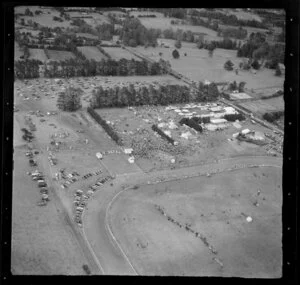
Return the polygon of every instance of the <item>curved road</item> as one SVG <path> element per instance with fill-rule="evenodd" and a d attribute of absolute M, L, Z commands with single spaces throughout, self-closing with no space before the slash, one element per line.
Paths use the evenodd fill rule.
<path fill-rule="evenodd" d="M 149 173 L 137 173 L 119 176 L 115 180 L 114 187 L 106 186 L 96 192 L 93 199 L 89 202 L 88 206 L 83 215 L 83 229 L 84 235 L 90 247 L 93 251 L 95 256 L 101 265 L 104 274 L 115 275 L 137 275 L 138 273 L 128 258 L 111 230 L 108 213 L 112 204 L 123 191 L 137 184 L 141 185 L 158 183 L 164 181 L 178 180 L 203 175 L 226 171 L 253 166 L 264 167 L 272 166 L 282 168 L 282 158 L 266 156 L 248 156 L 246 157 L 238 157 L 219 160 L 213 163 L 203 165 L 171 170 L 166 170 Z"/>

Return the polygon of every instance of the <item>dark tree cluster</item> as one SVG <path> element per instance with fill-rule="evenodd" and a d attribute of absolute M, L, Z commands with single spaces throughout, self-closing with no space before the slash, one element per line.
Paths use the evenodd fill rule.
<path fill-rule="evenodd" d="M 149 10 L 157 12 L 162 13 L 163 13 L 165 17 L 172 17 L 180 19 L 184 19 L 186 16 L 186 9 L 182 8 L 154 8 Z"/>
<path fill-rule="evenodd" d="M 244 115 L 241 113 L 237 113 L 239 114 L 226 114 L 224 115 L 224 119 L 228 120 L 226 121 L 235 122 L 237 120 L 242 121 L 246 119 Z"/>
<path fill-rule="evenodd" d="M 218 32 L 218 36 L 222 36 L 226 38 L 228 38 L 245 39 L 247 36 L 247 30 L 242 28 L 243 27 L 238 27 L 240 28 L 228 28 L 220 30 L 219 28 Z"/>
<path fill-rule="evenodd" d="M 58 77 L 63 77 L 94 76 L 98 75 L 105 76 L 123 76 L 146 75 L 160 75 L 165 73 L 165 66 L 160 63 L 154 62 L 153 64 L 146 61 L 141 61 L 122 59 L 118 61 L 108 59 L 99 61 L 75 58 L 77 59 L 72 58 L 62 61 L 51 61 L 44 65 L 44 76 L 49 78 Z M 30 60 L 20 60 L 15 62 L 15 76 L 20 79 L 29 78 L 39 78 L 39 65 L 44 64 L 40 61 Z"/>
<path fill-rule="evenodd" d="M 238 57 L 246 57 L 252 59 L 253 61 L 262 60 L 266 60 L 265 64 L 264 66 L 271 69 L 276 69 L 278 63 L 284 63 L 285 46 L 283 44 L 279 44 L 271 45 L 267 42 L 266 43 L 266 38 L 263 34 L 259 33 L 252 33 L 249 38 L 249 40 L 238 49 L 237 54 Z"/>
<path fill-rule="evenodd" d="M 57 101 L 57 106 L 59 110 L 71 112 L 78 110 L 82 107 L 81 102 L 81 97 L 83 93 L 83 91 L 79 88 L 69 87 L 63 92 L 59 93 Z"/>
<path fill-rule="evenodd" d="M 224 65 L 224 68 L 228 71 L 232 71 L 233 69 L 234 64 L 233 64 L 231 60 L 227 60 Z"/>
<path fill-rule="evenodd" d="M 161 36 L 162 34 L 164 38 L 168 39 L 181 40 L 179 41 L 194 42 L 195 40 L 194 33 L 191 31 L 190 30 L 184 31 L 180 29 L 177 29 L 176 31 L 171 28 L 167 29 L 166 29 L 161 32 Z"/>
<path fill-rule="evenodd" d="M 284 111 L 276 111 L 272 112 L 268 112 L 263 115 L 263 119 L 271 123 L 275 122 L 276 121 L 281 118 L 284 114 Z"/>
<path fill-rule="evenodd" d="M 15 78 L 22 79 L 29 78 L 27 79 L 34 78 L 38 78 L 39 76 L 39 67 L 42 63 L 41 61 L 33 59 L 24 59 L 26 60 L 21 60 L 15 61 L 14 66 L 14 72 Z"/>
<path fill-rule="evenodd" d="M 202 26 L 211 29 L 215 31 L 219 31 L 219 26 L 217 22 L 215 21 L 206 21 L 200 18 L 193 16 L 191 16 L 189 21 L 191 25 L 200 26 Z"/>
<path fill-rule="evenodd" d="M 146 18 L 154 18 L 158 17 L 154 14 L 149 14 L 141 15 L 142 14 L 138 15 L 139 18 L 143 18 L 141 17 Z"/>
<path fill-rule="evenodd" d="M 219 97 L 219 93 L 215 84 L 211 83 L 211 87 L 205 85 L 203 89 L 200 88 L 196 91 L 186 86 L 180 85 L 174 85 L 160 86 L 156 89 L 154 85 L 144 86 L 138 89 L 134 89 L 134 85 L 130 84 L 129 87 L 116 87 L 105 89 L 101 86 L 94 89 L 91 102 L 91 107 L 96 108 L 122 107 L 129 106 L 152 105 L 164 105 L 185 103 L 192 102 L 199 102 L 214 101 Z"/>
<path fill-rule="evenodd" d="M 179 122 L 179 124 L 183 125 L 184 124 L 192 128 L 201 133 L 202 133 L 203 129 L 202 128 L 197 121 L 196 121 L 192 118 L 182 118 Z"/>
<path fill-rule="evenodd" d="M 121 32 L 120 37 L 124 45 L 129 45 L 127 46 L 135 47 L 140 45 L 144 46 L 148 45 L 149 46 L 156 46 L 157 44 L 157 39 L 160 34 L 156 29 L 148 29 L 142 25 L 139 19 L 135 18 L 129 18 L 125 20 L 123 24 L 123 28 Z"/>
<path fill-rule="evenodd" d="M 170 144 L 174 145 L 174 143 L 175 141 L 161 130 L 157 125 L 153 124 L 151 128 L 152 128 L 152 130 L 159 134 L 163 139 L 167 140 Z"/>
<path fill-rule="evenodd" d="M 128 87 L 116 87 L 105 89 L 104 90 L 101 86 L 95 89 L 92 96 L 91 105 L 94 108 L 121 107 L 129 106 L 152 105 L 164 105 L 189 102 L 192 99 L 189 88 L 186 86 L 178 85 L 174 85 L 160 86 L 156 89 L 152 84 L 148 86 L 144 86 L 136 90 L 132 84 Z"/>
<path fill-rule="evenodd" d="M 102 119 L 100 115 L 96 112 L 95 112 L 93 108 L 89 107 L 88 106 L 87 111 L 94 119 L 95 119 L 97 123 L 99 123 L 106 132 L 117 144 L 121 146 L 123 145 L 122 140 L 118 135 L 106 121 L 107 120 Z"/>
<path fill-rule="evenodd" d="M 114 27 L 114 24 L 108 23 L 102 23 L 104 24 L 97 25 L 95 28 L 96 31 L 98 36 L 101 40 L 111 40 L 116 33 L 117 32 Z"/>
<path fill-rule="evenodd" d="M 237 16 L 233 15 L 227 15 L 221 12 L 213 11 L 204 11 L 192 10 L 192 16 L 201 17 L 206 17 L 210 19 L 215 19 L 219 21 L 224 25 L 241 26 L 255 27 L 258 28 L 267 29 L 268 27 L 265 23 L 254 20 L 246 20 L 237 18 Z"/>

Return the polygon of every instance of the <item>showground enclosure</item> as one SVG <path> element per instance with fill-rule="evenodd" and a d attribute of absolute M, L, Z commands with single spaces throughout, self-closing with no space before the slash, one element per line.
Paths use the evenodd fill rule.
<path fill-rule="evenodd" d="M 216 174 L 212 178 L 204 177 L 199 177 L 170 182 L 164 182 L 153 185 L 144 185 L 135 190 L 127 190 L 120 195 L 113 204 L 109 215 L 113 232 L 136 269 L 142 273 L 151 275 L 192 276 L 234 276 L 267 278 L 280 276 L 281 268 L 281 214 L 273 215 L 280 210 L 282 201 L 281 180 L 280 170 L 272 167 L 249 168 Z M 246 222 L 249 215 L 254 222 Z"/>

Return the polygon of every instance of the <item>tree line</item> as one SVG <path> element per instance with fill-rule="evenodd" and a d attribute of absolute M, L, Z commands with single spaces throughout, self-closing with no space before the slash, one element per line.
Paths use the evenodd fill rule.
<path fill-rule="evenodd" d="M 156 89 L 154 85 L 144 86 L 138 89 L 135 89 L 133 84 L 131 84 L 127 87 L 125 86 L 121 87 L 117 86 L 105 89 L 101 85 L 93 90 L 91 102 L 90 104 L 92 108 L 98 108 L 121 107 L 129 106 L 152 105 L 164 105 L 194 102 L 214 101 L 218 98 L 219 94 L 216 84 L 211 82 L 211 88 L 200 83 L 197 91 L 186 86 L 180 85 L 169 85 L 165 86 L 161 85 Z"/>
<path fill-rule="evenodd" d="M 191 16 L 198 17 L 206 17 L 210 19 L 215 19 L 221 22 L 225 25 L 240 26 L 256 27 L 257 28 L 268 29 L 268 27 L 266 23 L 257 21 L 258 20 L 248 20 L 240 19 L 236 16 L 231 14 L 230 15 L 226 15 L 225 13 L 214 11 L 207 11 L 201 10 L 203 11 L 194 10 L 194 8 L 191 12 Z"/>
<path fill-rule="evenodd" d="M 263 65 L 264 62 L 266 67 L 272 69 L 276 69 L 278 63 L 284 63 L 285 46 L 282 44 L 277 44 L 271 45 L 266 41 L 266 37 L 262 34 L 258 32 L 259 33 L 252 33 L 246 43 L 239 48 L 237 52 L 237 57 L 246 57 L 250 59 L 256 60 L 261 60 Z"/>
<path fill-rule="evenodd" d="M 103 76 L 123 76 L 146 75 L 160 75 L 166 73 L 166 62 L 162 59 L 158 62 L 148 62 L 144 60 L 138 61 L 133 59 L 129 60 L 124 58 L 118 61 L 110 59 L 99 61 L 75 58 L 71 58 L 63 61 L 51 61 L 48 63 L 43 64 L 41 61 L 32 59 L 22 60 L 15 61 L 15 77 L 19 79 L 32 78 L 39 78 L 39 70 L 40 66 L 44 68 L 44 77 L 52 78 L 57 77 L 63 77 L 94 76 L 98 75 Z"/>
<path fill-rule="evenodd" d="M 107 122 L 95 111 L 94 110 L 93 108 L 89 107 L 88 106 L 87 111 L 103 128 L 106 132 L 118 145 L 123 146 L 122 140 L 119 136 Z"/>

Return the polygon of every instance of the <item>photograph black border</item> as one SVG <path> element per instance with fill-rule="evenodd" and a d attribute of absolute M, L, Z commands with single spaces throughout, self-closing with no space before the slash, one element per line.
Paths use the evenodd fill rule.
<path fill-rule="evenodd" d="M 299 280 L 298 268 L 299 264 L 298 247 L 297 247 L 299 223 L 298 209 L 299 196 L 298 192 L 299 154 L 299 25 L 299 1 L 295 0 L 269 1 L 264 0 L 244 2 L 236 1 L 217 2 L 211 0 L 206 2 L 189 2 L 175 3 L 152 1 L 148 3 L 142 2 L 136 4 L 132 1 L 122 2 L 109 1 L 105 3 L 94 1 L 75 2 L 65 1 L 43 1 L 3 2 L 1 11 L 3 59 L 2 74 L 3 91 L 2 100 L 2 146 L 1 197 L 0 264 L 0 284 L 45 284 L 80 283 L 99 284 L 99 282 L 128 282 L 132 284 L 151 283 L 173 284 L 186 282 L 190 283 L 207 282 L 223 282 L 250 284 L 268 283 L 275 284 L 297 284 Z M 286 42 L 285 63 L 286 67 L 284 89 L 285 112 L 282 179 L 283 201 L 282 213 L 283 231 L 283 257 L 282 278 L 274 279 L 228 278 L 214 277 L 183 277 L 107 276 L 39 276 L 11 275 L 11 244 L 12 186 L 13 156 L 13 92 L 14 76 L 13 72 L 14 60 L 14 7 L 19 5 L 64 6 L 137 7 L 174 7 L 193 8 L 198 6 L 202 8 L 272 8 L 285 9 L 286 15 Z"/>

